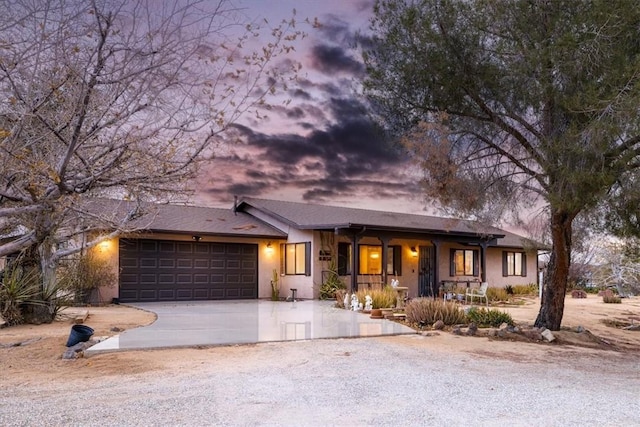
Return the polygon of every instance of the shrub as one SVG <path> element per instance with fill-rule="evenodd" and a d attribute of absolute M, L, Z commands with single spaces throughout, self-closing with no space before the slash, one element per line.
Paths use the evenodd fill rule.
<path fill-rule="evenodd" d="M 493 309 L 488 310 L 484 308 L 471 307 L 467 313 L 468 321 L 474 323 L 480 327 L 497 327 L 504 323 L 511 325 L 514 324 L 512 317 L 509 313 Z"/>
<path fill-rule="evenodd" d="M 487 290 L 487 297 L 490 302 L 497 301 L 507 301 L 509 300 L 509 296 L 506 290 L 507 289 L 501 288 L 489 287 Z"/>
<path fill-rule="evenodd" d="M 397 300 L 397 291 L 390 286 L 386 286 L 381 290 L 377 289 L 371 290 L 360 290 L 356 292 L 357 297 L 360 302 L 364 303 L 366 295 L 370 295 L 372 299 L 372 308 L 388 308 L 396 306 Z"/>
<path fill-rule="evenodd" d="M 534 283 L 529 283 L 531 284 L 523 285 L 514 285 L 511 287 L 514 295 L 537 295 L 538 293 L 538 285 Z"/>
<path fill-rule="evenodd" d="M 606 303 L 621 303 L 621 299 L 619 296 L 611 294 L 604 294 L 603 297 L 603 302 Z"/>
<path fill-rule="evenodd" d="M 509 295 L 514 295 L 514 289 L 512 285 L 506 285 L 505 288 L 506 293 Z"/>
<path fill-rule="evenodd" d="M 117 278 L 116 274 L 107 259 L 100 256 L 90 249 L 87 253 L 77 255 L 75 258 L 68 259 L 58 268 L 58 283 L 60 288 L 72 293 L 76 304 L 90 303 L 95 290 L 102 286 L 114 286 Z"/>
<path fill-rule="evenodd" d="M 23 309 L 26 304 L 36 304 L 40 291 L 39 272 L 33 268 L 29 269 L 22 267 L 19 262 L 15 262 L 3 271 L 2 281 L 0 284 L 0 314 L 9 326 L 17 325 L 25 322 Z"/>
<path fill-rule="evenodd" d="M 430 325 L 439 320 L 443 321 L 447 325 L 452 325 L 466 323 L 466 316 L 463 309 L 458 305 L 454 303 L 449 303 L 439 300 L 435 300 L 427 298 L 418 298 L 410 301 L 405 307 L 405 311 L 408 322 L 422 326 Z"/>

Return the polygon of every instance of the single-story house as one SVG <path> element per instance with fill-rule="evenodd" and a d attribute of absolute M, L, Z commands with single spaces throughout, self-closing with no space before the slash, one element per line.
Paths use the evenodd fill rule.
<path fill-rule="evenodd" d="M 271 282 L 274 272 L 279 277 L 281 298 L 289 296 L 293 288 L 297 289 L 297 297 L 303 299 L 317 298 L 322 284 L 330 270 L 336 271 L 350 291 L 381 286 L 394 279 L 407 288 L 409 297 L 437 296 L 446 283 L 472 284 L 486 281 L 496 287 L 537 282 L 537 250 L 525 238 L 509 232 L 470 221 L 430 216 L 250 198 L 243 198 L 228 209 L 171 205 L 157 205 L 154 215 L 145 226 L 145 231 L 100 244 L 97 248 L 118 270 L 118 284 L 101 290 L 102 302 L 116 298 L 124 302 L 224 299 L 248 299 L 271 297 Z"/>

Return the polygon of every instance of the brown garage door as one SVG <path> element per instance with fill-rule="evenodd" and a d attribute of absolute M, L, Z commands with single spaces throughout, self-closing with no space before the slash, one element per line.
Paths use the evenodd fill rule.
<path fill-rule="evenodd" d="M 119 299 L 124 302 L 229 299 L 257 299 L 257 245 L 251 244 L 196 242 L 138 239 L 121 239 L 119 251 L 120 273 L 120 286 Z"/>

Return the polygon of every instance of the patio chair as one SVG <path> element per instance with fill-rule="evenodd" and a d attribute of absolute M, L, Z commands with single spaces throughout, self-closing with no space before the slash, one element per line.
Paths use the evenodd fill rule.
<path fill-rule="evenodd" d="M 481 301 L 484 297 L 487 308 L 488 308 L 488 298 L 487 296 L 488 282 L 482 282 L 481 286 L 477 289 L 473 288 L 467 288 L 465 295 L 465 305 L 469 296 L 472 305 L 474 297 L 477 297 Z"/>

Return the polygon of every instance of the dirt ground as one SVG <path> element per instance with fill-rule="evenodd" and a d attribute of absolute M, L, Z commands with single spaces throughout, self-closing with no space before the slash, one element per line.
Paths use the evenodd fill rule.
<path fill-rule="evenodd" d="M 96 355 L 88 359 L 61 360 L 70 330 L 72 316 L 80 310 L 89 310 L 89 317 L 85 323 L 95 330 L 95 337 L 116 335 L 119 331 L 150 324 L 155 320 L 155 314 L 122 305 L 110 305 L 102 307 L 69 308 L 62 312 L 58 321 L 44 325 L 24 325 L 0 329 L 0 365 L 3 369 L 0 384 L 17 386 L 72 377 L 88 379 L 99 376 L 129 374 L 167 369 L 196 370 L 212 356 L 201 348 L 135 351 Z M 499 340 L 493 338 L 457 336 L 445 331 L 425 331 L 426 340 L 412 340 L 406 337 L 393 337 L 383 338 L 397 340 L 398 345 L 423 345 L 434 351 L 467 353 L 483 357 L 521 361 L 543 358 L 565 358 L 577 355 L 590 358 L 637 360 L 640 355 L 640 331 L 623 330 L 624 325 L 640 325 L 640 297 L 622 300 L 622 304 L 605 304 L 600 297 L 590 295 L 585 299 L 566 298 L 562 331 L 555 332 L 559 342 L 545 343 Z M 528 298 L 522 306 L 495 307 L 509 312 L 518 325 L 532 325 L 539 310 L 539 301 Z M 215 349 L 217 357 L 242 357 L 243 353 L 250 352 L 254 345 L 219 347 Z M 578 333 L 574 330 L 580 325 L 588 332 Z"/>

